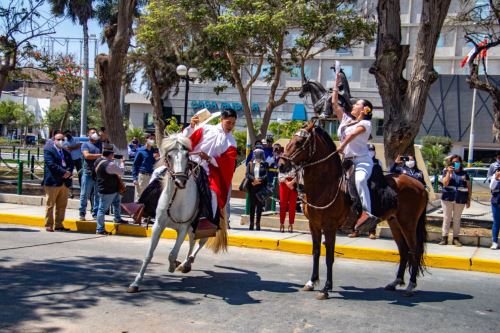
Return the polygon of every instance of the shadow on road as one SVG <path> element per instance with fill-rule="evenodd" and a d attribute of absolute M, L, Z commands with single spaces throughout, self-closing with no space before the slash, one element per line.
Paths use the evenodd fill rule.
<path fill-rule="evenodd" d="M 6 228 L 0 227 L 0 232 L 39 232 L 41 231 L 36 229 L 20 228 L 16 228 L 14 227 L 10 228 Z"/>
<path fill-rule="evenodd" d="M 442 302 L 454 300 L 468 300 L 473 298 L 473 296 L 466 294 L 450 292 L 429 291 L 423 290 L 417 290 L 412 297 L 407 297 L 403 296 L 404 289 L 400 289 L 396 291 L 388 291 L 383 288 L 360 288 L 352 286 L 340 286 L 343 290 L 334 292 L 340 295 L 331 297 L 332 298 L 347 300 L 366 301 L 386 301 L 390 304 L 412 307 L 417 305 L 420 303 L 429 303 Z"/>
<path fill-rule="evenodd" d="M 140 260 L 123 258 L 89 257 L 75 257 L 70 259 L 52 259 L 35 261 L 12 266 L 7 268 L 0 265 L 0 312 L 2 319 L 0 323 L 0 331 L 20 332 L 24 329 L 21 325 L 25 322 L 36 323 L 44 323 L 45 318 L 72 320 L 81 318 L 81 310 L 97 306 L 101 300 L 106 299 L 139 306 L 149 301 L 174 302 L 180 305 L 191 305 L 198 304 L 199 297 L 185 297 L 190 294 L 197 294 L 207 298 L 219 299 L 233 305 L 260 303 L 259 299 L 254 299 L 249 293 L 256 291 L 283 293 L 297 292 L 299 286 L 291 283 L 262 280 L 256 272 L 229 267 L 215 266 L 229 272 L 201 271 L 192 271 L 189 276 L 180 273 L 170 274 L 155 274 L 149 270 L 145 276 L 142 292 L 135 294 L 126 294 L 125 289 L 132 281 L 141 264 Z M 43 326 L 43 332 L 59 332 L 61 328 Z M 150 267 L 161 265 L 153 262 Z M 182 296 L 175 293 L 183 292 Z"/>
<path fill-rule="evenodd" d="M 288 293 L 297 292 L 301 285 L 286 282 L 270 281 L 262 280 L 260 276 L 256 272 L 232 267 L 220 266 L 215 267 L 230 271 L 228 272 L 217 272 L 209 270 L 201 271 L 207 276 L 196 276 L 182 275 L 180 281 L 170 282 L 166 282 L 162 279 L 156 283 L 154 289 L 149 289 L 147 280 L 142 288 L 141 286 L 142 293 L 148 293 L 161 290 L 179 291 L 199 294 L 206 298 L 218 299 L 222 300 L 231 305 L 255 304 L 262 302 L 252 297 L 249 293 L 260 291 L 279 293 Z M 152 281 L 149 281 L 150 286 Z"/>

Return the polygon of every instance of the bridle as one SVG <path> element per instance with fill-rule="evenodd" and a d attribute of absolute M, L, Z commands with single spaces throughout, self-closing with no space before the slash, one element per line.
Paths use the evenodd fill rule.
<path fill-rule="evenodd" d="M 282 155 L 281 157 L 289 161 L 293 164 L 298 166 L 296 169 L 296 173 L 303 171 L 305 168 L 313 166 L 324 162 L 331 158 L 336 154 L 338 154 L 338 150 L 334 151 L 325 157 L 319 160 L 315 161 L 311 161 L 313 157 L 316 152 L 316 140 L 314 139 L 315 133 L 315 128 L 313 127 L 311 132 L 305 129 L 299 129 L 293 136 L 305 137 L 306 139 L 302 145 L 289 156 Z M 337 190 L 332 200 L 328 204 L 321 206 L 314 205 L 301 198 L 300 199 L 302 203 L 312 208 L 319 210 L 323 210 L 328 208 L 333 205 L 339 196 L 340 190 L 344 177 L 340 177 L 340 182 L 337 187 Z M 308 157 L 304 163 L 298 164 L 292 161 L 299 154 L 304 151 L 308 151 Z"/>

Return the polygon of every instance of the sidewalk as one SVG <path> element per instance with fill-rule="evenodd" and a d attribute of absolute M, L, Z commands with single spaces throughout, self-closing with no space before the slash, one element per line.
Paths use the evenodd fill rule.
<path fill-rule="evenodd" d="M 240 225 L 241 216 L 244 212 L 245 202 L 241 199 L 231 199 L 231 227 L 228 240 L 230 246 L 235 246 L 276 250 L 308 255 L 312 253 L 311 236 L 306 232 L 280 233 L 277 229 L 265 228 L 261 231 L 251 231 Z M 481 247 L 465 246 L 459 248 L 452 246 L 441 246 L 428 242 L 426 260 L 427 266 L 432 267 L 488 272 L 500 274 L 500 252 Z M 342 258 L 398 262 L 399 258 L 395 242 L 390 239 L 383 239 L 371 240 L 366 237 L 352 238 L 337 234 L 336 249 L 336 256 Z M 38 227 L 44 227 L 44 207 L 40 206 L 5 203 L 0 203 L 0 224 L 17 224 Z M 112 223 L 111 217 L 107 216 L 106 230 L 120 235 L 144 237 L 150 237 L 152 229 L 130 224 L 128 225 Z M 95 233 L 95 221 L 78 221 L 78 210 L 68 207 L 64 225 L 73 231 Z M 166 229 L 162 235 L 163 238 L 175 238 L 176 234 L 172 229 Z M 325 255 L 325 250 L 322 245 L 321 254 Z"/>

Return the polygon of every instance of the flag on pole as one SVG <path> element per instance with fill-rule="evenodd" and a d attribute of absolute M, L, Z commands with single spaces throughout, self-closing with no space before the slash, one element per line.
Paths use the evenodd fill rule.
<path fill-rule="evenodd" d="M 460 65 L 462 69 L 466 64 L 467 64 L 472 56 L 476 50 L 476 49 L 474 46 L 462 60 Z M 479 58 L 486 58 L 487 54 L 487 50 L 486 48 L 482 50 L 481 51 L 479 55 Z M 485 45 L 489 42 L 487 41 L 489 40 L 485 39 L 477 45 L 480 47 Z"/>

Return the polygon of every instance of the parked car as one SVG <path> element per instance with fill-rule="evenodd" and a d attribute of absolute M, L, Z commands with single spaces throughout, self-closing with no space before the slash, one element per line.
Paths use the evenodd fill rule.
<path fill-rule="evenodd" d="M 487 167 L 471 167 L 469 168 L 464 168 L 464 171 L 471 177 L 472 181 L 472 188 L 473 192 L 489 192 L 489 183 L 487 179 L 487 175 L 488 169 Z M 438 192 L 442 192 L 442 186 L 443 188 L 442 180 L 443 176 L 439 174 L 438 179 Z M 436 176 L 429 176 L 430 182 L 434 185 L 435 177 Z"/>

